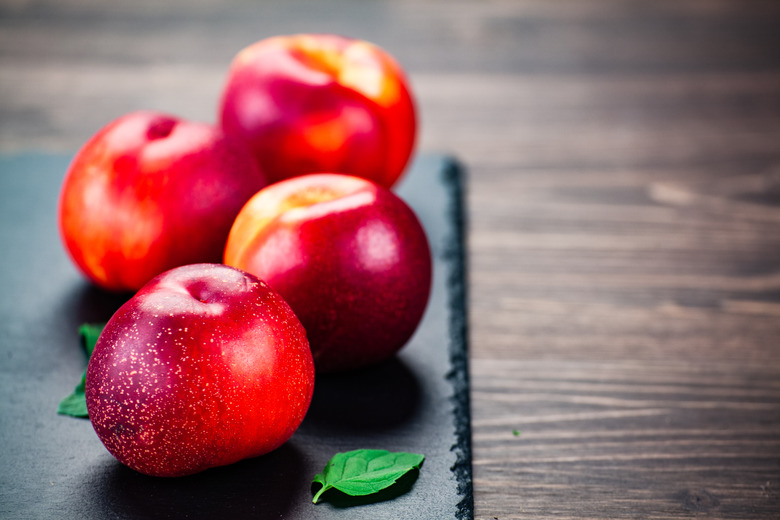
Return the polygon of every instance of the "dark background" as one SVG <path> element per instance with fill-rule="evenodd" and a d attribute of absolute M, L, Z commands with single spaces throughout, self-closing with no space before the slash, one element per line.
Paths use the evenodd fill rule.
<path fill-rule="evenodd" d="M 194 119 L 212 120 L 227 64 L 240 48 L 262 37 L 289 32 L 336 32 L 372 40 L 394 54 L 409 71 L 422 116 L 419 151 L 456 154 L 467 170 L 470 329 L 476 518 L 770 518 L 780 516 L 780 109 L 780 2 L 769 0 L 582 0 L 410 1 L 162 2 L 12 1 L 0 1 L 0 147 L 5 154 L 22 150 L 71 152 L 108 120 L 135 108 L 161 109 Z"/>

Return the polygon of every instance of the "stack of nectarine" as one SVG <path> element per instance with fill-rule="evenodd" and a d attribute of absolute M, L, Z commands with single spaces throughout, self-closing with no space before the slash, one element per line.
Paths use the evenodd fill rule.
<path fill-rule="evenodd" d="M 359 369 L 391 357 L 408 341 L 423 316 L 431 286 L 431 255 L 424 230 L 411 208 L 390 190 L 409 163 L 415 139 L 415 109 L 404 73 L 392 57 L 372 43 L 332 35 L 297 35 L 265 39 L 239 52 L 230 66 L 215 124 L 195 123 L 157 112 L 136 112 L 120 117 L 98 132 L 78 152 L 66 174 L 59 203 L 59 224 L 63 241 L 74 262 L 92 282 L 108 290 L 137 291 L 106 324 L 89 363 L 86 382 L 88 413 L 99 438 L 118 460 L 143 473 L 166 476 L 184 475 L 268 452 L 286 441 L 301 423 L 311 400 L 316 372 Z"/>

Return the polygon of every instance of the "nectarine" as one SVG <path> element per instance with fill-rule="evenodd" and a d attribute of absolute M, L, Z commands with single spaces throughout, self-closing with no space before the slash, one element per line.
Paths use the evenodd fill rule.
<path fill-rule="evenodd" d="M 241 141 L 225 135 L 218 127 L 204 123 L 190 122 L 165 114 L 147 111 L 127 114 L 111 122 L 91 138 L 74 157 L 62 185 L 59 204 L 59 227 L 67 250 L 76 264 L 88 278 L 102 287 L 113 290 L 136 290 L 158 274 L 176 266 L 199 262 L 220 262 L 228 232 L 235 217 L 245 202 L 268 182 Z"/>
<path fill-rule="evenodd" d="M 415 108 L 408 80 L 399 64 L 389 53 L 369 42 L 330 34 L 298 34 L 264 39 L 240 51 L 231 64 L 222 94 L 219 117 L 222 127 L 227 133 L 241 137 L 248 143 L 257 160 L 272 182 L 308 173 L 337 172 L 366 178 L 390 188 L 403 173 L 414 147 L 416 128 Z"/>
<path fill-rule="evenodd" d="M 415 214 L 403 200 L 389 190 L 364 179 L 338 174 L 311 174 L 272 184 L 256 194 L 239 213 L 229 235 L 224 256 L 225 263 L 252 273 L 264 280 L 284 297 L 301 320 L 307 332 L 317 370 L 321 372 L 347 370 L 374 364 L 391 356 L 404 346 L 418 326 L 427 304 L 431 287 L 432 267 L 430 249 L 425 232 Z"/>
<path fill-rule="evenodd" d="M 313 396 L 314 368 L 304 328 L 285 301 L 265 283 L 250 274 L 219 264 L 198 264 L 175 268 L 154 278 L 112 316 L 99 338 L 88 365 L 86 380 L 87 409 L 94 429 L 108 450 L 122 463 L 142 473 L 157 476 L 182 476 L 271 452 L 290 438 L 302 421 Z"/>

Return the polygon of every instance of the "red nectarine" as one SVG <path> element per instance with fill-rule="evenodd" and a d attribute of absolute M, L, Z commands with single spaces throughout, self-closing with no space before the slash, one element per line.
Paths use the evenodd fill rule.
<path fill-rule="evenodd" d="M 287 441 L 303 420 L 313 394 L 314 368 L 304 328 L 285 301 L 265 283 L 251 275 L 220 264 L 198 264 L 175 268 L 154 278 L 114 314 L 99 337 L 86 372 L 86 398 L 89 417 L 101 441 L 118 460 L 137 471 L 153 476 L 182 476 L 267 453 Z"/>
<path fill-rule="evenodd" d="M 89 140 L 76 155 L 64 179 L 59 202 L 59 222 L 61 234 L 67 249 L 77 266 L 96 284 L 111 290 L 136 290 L 156 275 L 176 266 L 198 262 L 220 262 L 228 232 L 235 217 L 245 202 L 267 182 L 241 141 L 224 135 L 218 127 L 202 123 L 190 122 L 157 112 L 134 112 L 114 120 Z"/>
<path fill-rule="evenodd" d="M 269 37 L 249 46 L 238 53 L 231 64 L 221 98 L 220 119 L 223 130 L 246 140 L 262 168 L 273 182 L 307 173 L 336 172 L 363 177 L 390 188 L 404 171 L 413 149 L 416 129 L 415 110 L 407 78 L 396 60 L 384 50 L 369 42 L 334 35 L 316 34 Z"/>
<path fill-rule="evenodd" d="M 389 190 L 361 178 L 337 174 L 311 174 L 272 184 L 256 194 L 239 213 L 229 235 L 224 258 L 226 264 L 246 270 L 265 280 L 286 299 L 306 328 L 317 370 L 323 372 L 359 368 L 388 358 L 404 346 L 418 326 L 427 304 L 431 286 L 432 267 L 430 250 L 424 230 L 416 216 L 405 202 Z"/>

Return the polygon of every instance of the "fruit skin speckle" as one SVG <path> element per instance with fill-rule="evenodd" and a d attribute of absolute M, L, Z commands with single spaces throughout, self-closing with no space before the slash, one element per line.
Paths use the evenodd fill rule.
<path fill-rule="evenodd" d="M 87 370 L 86 390 L 87 408 L 95 431 L 110 453 L 124 464 L 144 474 L 169 477 L 186 475 L 268 453 L 287 441 L 302 422 L 312 398 L 314 383 L 314 366 L 304 328 L 285 301 L 266 284 L 250 274 L 219 264 L 198 264 L 172 269 L 149 282 L 110 319 L 97 343 Z"/>

